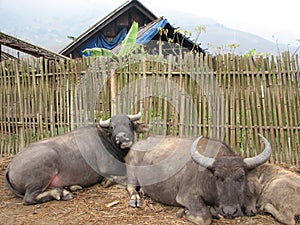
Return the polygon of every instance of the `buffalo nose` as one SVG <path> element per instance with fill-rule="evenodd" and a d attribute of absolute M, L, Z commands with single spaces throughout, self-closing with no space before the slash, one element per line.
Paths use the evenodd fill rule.
<path fill-rule="evenodd" d="M 226 218 L 232 218 L 236 217 L 243 216 L 241 210 L 240 211 L 237 207 L 231 206 L 223 206 L 222 205 L 220 214 Z"/>
<path fill-rule="evenodd" d="M 255 209 L 249 209 L 251 210 L 246 210 L 247 217 L 248 216 L 255 216 L 257 214 L 257 210 Z"/>
<path fill-rule="evenodd" d="M 121 132 L 119 132 L 116 136 L 116 142 L 118 143 L 126 141 L 129 141 L 129 139 L 126 134 L 127 133 Z"/>

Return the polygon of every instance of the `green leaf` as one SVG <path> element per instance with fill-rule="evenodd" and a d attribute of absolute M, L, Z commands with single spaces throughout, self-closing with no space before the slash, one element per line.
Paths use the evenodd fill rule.
<path fill-rule="evenodd" d="M 128 33 L 123 41 L 122 40 L 120 52 L 117 54 L 116 54 L 110 50 L 103 48 L 96 48 L 98 47 L 83 50 L 82 52 L 84 53 L 91 54 L 98 57 L 102 56 L 111 57 L 115 59 L 116 59 L 119 57 L 121 57 L 130 53 L 134 50 L 138 48 L 139 46 L 136 42 L 138 31 L 138 23 L 134 21 Z"/>
<path fill-rule="evenodd" d="M 138 23 L 134 21 L 128 33 L 123 41 L 122 40 L 120 52 L 118 54 L 119 57 L 121 57 L 130 53 L 137 48 L 140 45 L 136 44 L 136 41 L 138 33 Z"/>
<path fill-rule="evenodd" d="M 102 56 L 112 57 L 116 57 L 116 55 L 110 50 L 103 48 L 92 48 L 90 49 L 86 49 L 82 51 L 83 53 L 92 54 L 95 56 L 99 57 Z"/>

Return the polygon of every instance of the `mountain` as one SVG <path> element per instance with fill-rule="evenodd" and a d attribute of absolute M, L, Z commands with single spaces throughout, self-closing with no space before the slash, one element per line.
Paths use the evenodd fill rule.
<path fill-rule="evenodd" d="M 110 10 L 103 2 L 95 0 L 93 1 L 89 0 L 89 3 L 98 3 L 92 7 L 84 1 L 54 1 L 53 4 L 49 4 L 45 5 L 44 1 L 26 0 L 26 3 L 22 4 L 18 1 L 0 0 L 0 30 L 3 32 L 37 45 L 46 48 L 55 52 L 58 52 L 72 41 L 66 37 L 69 36 L 78 36 L 92 26 L 110 12 Z"/>
<path fill-rule="evenodd" d="M 24 40 L 53 51 L 58 52 L 72 41 L 66 37 L 71 36 L 77 37 L 109 13 L 110 11 L 95 7 L 95 8 L 77 11 L 72 14 L 57 13 L 51 14 L 40 13 L 34 9 L 26 9 L 28 13 L 19 13 L 25 9 L 15 7 L 13 11 L 0 7 L 0 17 L 1 21 L 0 28 L 1 31 L 17 37 Z M 165 10 L 160 14 L 170 21 L 170 23 L 183 29 L 193 32 L 198 25 L 206 25 L 206 33 L 201 33 L 199 38 L 202 48 L 208 49 L 212 53 L 216 52 L 215 48 L 220 46 L 222 54 L 228 51 L 228 44 L 240 44 L 234 53 L 243 54 L 253 49 L 260 53 L 278 55 L 278 46 L 281 52 L 288 50 L 287 45 L 278 44 L 255 35 L 237 30 L 231 29 L 223 25 L 212 19 L 177 11 L 171 11 Z M 291 52 L 296 48 L 290 47 Z"/>
<path fill-rule="evenodd" d="M 165 11 L 166 18 L 171 22 L 185 30 L 189 30 L 193 33 L 192 37 L 195 37 L 196 35 L 194 31 L 197 26 L 201 25 L 206 27 L 206 33 L 201 32 L 198 42 L 200 42 L 203 48 L 207 48 L 209 52 L 215 53 L 219 51 L 222 53 L 230 51 L 227 45 L 234 44 L 239 44 L 239 46 L 234 52 L 238 54 L 244 54 L 256 48 L 257 53 L 267 54 L 278 55 L 278 51 L 279 52 L 290 50 L 292 52 L 296 50 L 296 47 L 278 43 L 274 42 L 253 34 L 246 32 L 229 28 L 213 19 L 199 16 L 195 15 L 191 15 L 187 13 L 170 11 Z M 216 50 L 216 48 L 221 48 L 220 50 Z M 180 17 L 176 16 L 180 14 Z"/>

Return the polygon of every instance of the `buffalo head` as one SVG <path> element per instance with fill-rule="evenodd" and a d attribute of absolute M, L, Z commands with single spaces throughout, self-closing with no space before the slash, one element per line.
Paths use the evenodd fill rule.
<path fill-rule="evenodd" d="M 215 195 L 217 199 L 219 209 L 218 213 L 222 216 L 228 218 L 238 217 L 243 215 L 242 211 L 242 207 L 244 203 L 244 196 L 247 191 L 248 186 L 247 179 L 247 175 L 249 171 L 262 164 L 266 162 L 270 158 L 272 151 L 270 143 L 261 135 L 259 136 L 265 144 L 265 148 L 262 153 L 254 157 L 248 158 L 243 158 L 237 155 L 227 156 L 225 155 L 217 156 L 214 158 L 208 157 L 203 155 L 198 152 L 198 141 L 201 146 L 201 136 L 194 141 L 190 150 L 193 160 L 202 167 L 208 169 L 211 173 L 214 179 L 215 183 L 216 194 Z M 208 145 L 204 145 L 208 148 L 211 147 Z"/>
<path fill-rule="evenodd" d="M 149 130 L 148 126 L 143 124 L 135 123 L 133 123 L 141 118 L 141 112 L 137 113 L 139 114 L 129 115 L 122 115 L 112 116 L 111 118 L 104 121 L 101 119 L 99 122 L 100 127 L 103 129 L 110 138 L 111 143 L 113 143 L 118 146 L 122 149 L 129 149 L 132 145 L 134 142 L 134 132 L 139 133 L 145 132 Z"/>

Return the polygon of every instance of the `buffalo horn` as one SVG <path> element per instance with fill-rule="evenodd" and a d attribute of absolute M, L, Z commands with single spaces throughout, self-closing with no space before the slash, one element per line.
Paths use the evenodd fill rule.
<path fill-rule="evenodd" d="M 202 137 L 203 136 L 200 136 L 194 141 L 191 147 L 190 151 L 192 159 L 196 162 L 201 166 L 207 168 L 211 168 L 215 160 L 214 158 L 207 157 L 203 155 L 198 152 L 198 148 L 197 147 L 198 143 Z"/>
<path fill-rule="evenodd" d="M 265 149 L 258 155 L 254 157 L 249 158 L 245 158 L 244 161 L 249 169 L 254 168 L 258 166 L 263 164 L 268 161 L 272 153 L 272 149 L 270 144 L 266 138 L 265 138 L 260 134 L 258 134 L 260 138 L 264 143 L 265 145 Z"/>
<path fill-rule="evenodd" d="M 133 122 L 139 120 L 140 119 L 142 115 L 140 111 L 138 114 L 130 115 L 128 115 L 129 119 Z"/>
<path fill-rule="evenodd" d="M 102 121 L 104 120 L 100 119 L 99 124 L 101 127 L 109 127 L 110 123 L 110 117 L 109 119 Z"/>

